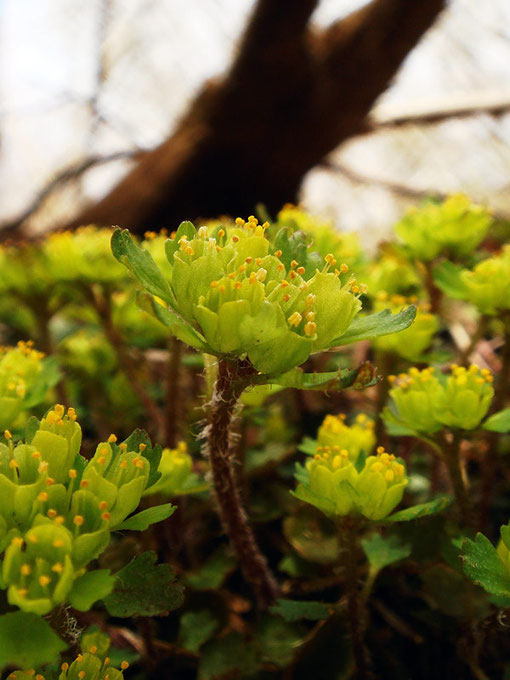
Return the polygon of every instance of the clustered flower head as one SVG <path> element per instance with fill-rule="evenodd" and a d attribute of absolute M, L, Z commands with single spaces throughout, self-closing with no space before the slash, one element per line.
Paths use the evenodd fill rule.
<path fill-rule="evenodd" d="M 22 410 L 26 399 L 35 385 L 38 377 L 42 370 L 42 360 L 44 355 L 33 348 L 33 342 L 19 342 L 15 348 L 7 347 L 0 347 L 0 430 L 11 427 Z"/>
<path fill-rule="evenodd" d="M 111 230 L 90 225 L 71 231 L 56 231 L 47 235 L 41 245 L 41 256 L 45 261 L 55 281 L 115 282 L 125 278 L 125 271 L 115 260 L 112 255 L 110 246 Z"/>
<path fill-rule="evenodd" d="M 272 247 L 265 233 L 268 224 L 261 225 L 253 215 L 246 222 L 238 217 L 233 228 L 217 228 L 213 236 L 206 225 L 197 229 L 190 223 L 184 223 L 165 245 L 169 265 L 162 270 L 165 275 L 167 288 L 159 294 L 176 314 L 176 334 L 190 344 L 209 353 L 234 358 L 247 358 L 260 373 L 278 373 L 300 365 L 313 353 L 328 348 L 345 333 L 361 307 L 359 296 L 364 290 L 353 277 L 343 284 L 339 276 L 349 270 L 346 264 L 338 264 L 333 254 L 327 254 L 321 268 L 310 273 L 295 259 L 284 265 L 282 249 Z M 114 234 L 113 249 L 118 253 L 118 242 L 122 247 L 137 248 L 123 232 Z M 119 260 L 124 261 L 124 254 L 118 254 Z"/>
<path fill-rule="evenodd" d="M 354 423 L 350 426 L 345 423 L 346 416 L 342 414 L 336 415 L 327 415 L 318 431 L 317 442 L 317 454 L 327 453 L 333 455 L 340 453 L 344 456 L 346 450 L 349 461 L 355 463 L 362 451 L 369 455 L 375 446 L 374 421 L 361 412 L 356 417 Z"/>
<path fill-rule="evenodd" d="M 424 433 L 434 433 L 446 426 L 457 429 L 472 430 L 478 426 L 487 413 L 494 394 L 492 373 L 487 369 L 480 369 L 474 364 L 467 368 L 452 364 L 449 375 L 445 376 L 431 366 L 422 370 L 411 368 L 408 373 L 403 373 L 398 376 L 389 376 L 390 383 L 394 385 L 389 393 L 393 402 L 392 409 L 385 415 L 416 431 Z"/>
<path fill-rule="evenodd" d="M 146 444 L 140 444 L 138 451 L 130 451 L 125 443 L 117 444 L 114 435 L 98 446 L 95 455 L 88 462 L 80 456 L 81 432 L 74 409 L 56 405 L 41 421 L 37 430 L 29 442 L 14 443 L 10 434 L 6 432 L 6 443 L 0 443 L 0 551 L 5 550 L 1 579 L 7 589 L 8 601 L 27 611 L 44 614 L 66 600 L 76 578 L 84 573 L 86 565 L 103 551 L 109 543 L 110 535 L 137 506 L 148 481 L 150 462 L 144 455 Z"/>
<path fill-rule="evenodd" d="M 442 254 L 449 254 L 462 257 L 471 254 L 485 237 L 493 221 L 490 213 L 486 207 L 472 203 L 469 198 L 463 195 L 457 194 L 449 197 L 441 203 L 433 201 L 426 202 L 421 208 L 412 207 L 395 227 L 396 232 L 409 249 L 412 255 L 420 260 L 429 261 Z"/>
<path fill-rule="evenodd" d="M 311 240 L 311 249 L 324 257 L 331 252 L 338 262 L 343 262 L 352 267 L 357 267 L 362 263 L 363 257 L 357 234 L 352 232 L 340 232 L 335 229 L 331 221 L 318 218 L 311 215 L 300 207 L 288 203 L 277 215 L 277 225 L 281 227 L 289 227 L 294 230 L 302 231 Z"/>
<path fill-rule="evenodd" d="M 334 517 L 341 517 L 349 514 L 360 515 L 372 520 L 381 520 L 391 512 L 401 500 L 408 481 L 404 464 L 392 454 L 387 453 L 383 447 L 378 447 L 376 455 L 367 458 L 360 472 L 350 459 L 348 449 L 343 449 L 338 452 L 325 451 L 316 454 L 306 463 L 304 468 L 298 468 L 297 477 L 300 482 L 294 494 L 298 498 L 313 505 L 328 515 Z"/>
<path fill-rule="evenodd" d="M 426 303 L 419 303 L 416 297 L 407 298 L 401 295 L 394 295 L 390 297 L 384 290 L 377 295 L 374 305 L 375 312 L 388 308 L 393 312 L 397 312 L 409 304 L 415 304 L 417 308 L 415 320 L 410 327 L 398 333 L 386 335 L 373 339 L 373 346 L 378 350 L 386 352 L 393 352 L 406 359 L 411 360 L 417 359 L 430 347 L 433 338 L 439 327 L 439 320 L 437 316 L 430 312 L 430 305 Z"/>
<path fill-rule="evenodd" d="M 376 296 L 380 293 L 389 295 L 406 294 L 411 290 L 415 290 L 419 288 L 421 284 L 421 280 L 415 268 L 403 254 L 393 249 L 386 247 L 377 259 L 367 267 L 366 273 L 364 277 L 371 294 Z"/>
<path fill-rule="evenodd" d="M 475 305 L 482 314 L 495 315 L 502 311 L 510 310 L 510 246 L 506 245 L 502 250 L 500 254 L 482 261 L 471 270 L 463 270 L 460 275 L 460 284 L 458 297 L 469 301 Z"/>

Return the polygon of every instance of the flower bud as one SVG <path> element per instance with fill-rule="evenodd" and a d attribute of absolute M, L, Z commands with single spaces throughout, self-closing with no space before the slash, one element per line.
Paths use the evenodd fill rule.
<path fill-rule="evenodd" d="M 429 261 L 441 254 L 449 254 L 460 257 L 472 254 L 476 248 L 485 237 L 492 222 L 492 217 L 484 206 L 473 204 L 465 195 L 452 195 L 441 203 L 434 201 L 428 201 L 420 208 L 411 208 L 395 227 L 396 232 L 409 249 L 413 256 L 422 261 Z"/>
<path fill-rule="evenodd" d="M 360 513 L 365 517 L 372 520 L 380 520 L 386 517 L 401 501 L 408 481 L 404 464 L 393 455 L 386 452 L 379 446 L 377 455 L 367 458 L 364 468 L 360 473 L 356 484 L 357 498 L 356 506 Z"/>

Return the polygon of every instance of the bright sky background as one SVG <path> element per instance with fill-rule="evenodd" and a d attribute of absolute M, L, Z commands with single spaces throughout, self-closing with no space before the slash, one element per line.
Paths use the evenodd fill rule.
<path fill-rule="evenodd" d="M 230 63 L 237 40 L 253 4 L 252 0 L 39 0 L 0 0 L 0 221 L 16 217 L 58 171 L 91 155 L 105 155 L 138 147 L 149 148 L 164 140 L 204 79 L 220 74 Z M 466 191 L 510 214 L 510 116 L 480 116 L 424 127 L 410 126 L 397 130 L 383 130 L 349 142 L 332 155 L 334 159 L 357 174 L 378 180 L 374 183 L 354 182 L 340 173 L 314 169 L 305 182 L 302 199 L 313 209 L 334 216 L 341 228 L 362 229 L 370 241 L 401 213 L 408 201 L 378 184 L 396 181 L 416 190 Z M 490 91 L 510 95 L 510 2 L 503 0 L 453 0 L 447 12 L 406 61 L 393 87 L 382 98 L 381 105 L 397 109 L 413 102 L 432 102 L 439 98 Z M 130 165 L 123 160 L 89 171 L 80 183 L 54 196 L 37 218 L 43 226 L 69 213 L 85 200 L 99 197 Z M 357 0 L 322 0 L 313 20 L 322 27 L 363 3 Z M 102 61 L 105 79 L 98 92 L 98 70 Z"/>

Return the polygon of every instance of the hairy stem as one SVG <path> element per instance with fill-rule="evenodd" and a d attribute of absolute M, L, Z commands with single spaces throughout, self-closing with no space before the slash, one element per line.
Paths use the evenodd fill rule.
<path fill-rule="evenodd" d="M 250 376 L 255 374 L 251 365 L 247 362 L 219 360 L 217 377 L 210 412 L 210 424 L 207 431 L 206 452 L 209 456 L 215 492 L 223 525 L 237 556 L 245 579 L 252 587 L 256 595 L 259 607 L 266 608 L 273 603 L 278 594 L 278 586 L 268 567 L 266 560 L 259 550 L 242 504 L 231 463 L 231 422 L 237 402 L 244 388 L 249 382 Z"/>
<path fill-rule="evenodd" d="M 345 555 L 345 565 L 346 577 L 348 622 L 351 642 L 355 665 L 355 680 L 369 680 L 368 658 L 364 640 L 366 612 L 365 605 L 359 589 L 359 575 L 357 553 L 358 548 L 356 523 L 351 517 L 346 517 L 341 524 L 341 534 Z"/>

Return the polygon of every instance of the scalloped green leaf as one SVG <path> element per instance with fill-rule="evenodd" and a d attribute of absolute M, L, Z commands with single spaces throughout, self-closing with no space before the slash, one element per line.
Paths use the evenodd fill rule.
<path fill-rule="evenodd" d="M 148 508 L 126 519 L 116 528 L 119 530 L 123 530 L 144 531 L 151 525 L 169 518 L 175 511 L 176 507 L 169 503 Z"/>
<path fill-rule="evenodd" d="M 397 512 L 384 519 L 384 522 L 397 522 L 410 521 L 442 512 L 452 504 L 453 500 L 452 496 L 442 496 L 430 501 L 422 504 L 418 504 Z"/>
<path fill-rule="evenodd" d="M 491 595 L 509 597 L 510 595 L 510 575 L 505 567 L 496 550 L 487 537 L 478 532 L 474 541 L 470 539 L 466 539 L 463 544 L 461 557 L 464 571 L 469 578 L 482 587 Z"/>
<path fill-rule="evenodd" d="M 157 555 L 150 550 L 135 558 L 115 574 L 115 584 L 113 590 L 104 600 L 105 605 L 110 615 L 119 617 L 152 616 L 163 616 L 182 605 L 184 587 L 179 583 L 175 582 L 175 575 L 170 565 L 166 564 L 156 564 Z"/>
<path fill-rule="evenodd" d="M 29 669 L 56 661 L 61 653 L 66 649 L 67 645 L 64 641 L 60 639 L 45 620 L 35 614 L 21 611 L 0 615 L 0 670 L 8 666 L 20 667 L 24 669 Z"/>
<path fill-rule="evenodd" d="M 345 345 L 364 340 L 397 332 L 404 330 L 410 326 L 414 320 L 416 315 L 416 307 L 412 305 L 394 315 L 389 309 L 363 317 L 356 317 L 343 335 L 335 339 L 330 346 L 338 346 Z"/>

